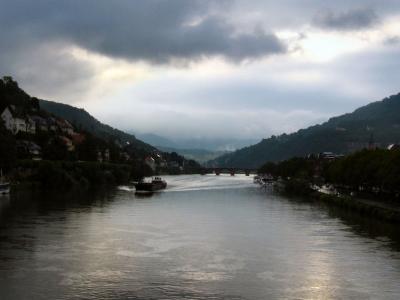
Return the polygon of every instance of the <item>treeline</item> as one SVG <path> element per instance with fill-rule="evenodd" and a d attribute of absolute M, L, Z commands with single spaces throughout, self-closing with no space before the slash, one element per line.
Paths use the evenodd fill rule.
<path fill-rule="evenodd" d="M 265 164 L 260 168 L 259 167 L 258 173 L 265 174 L 269 174 L 276 178 L 280 177 L 285 178 L 294 178 L 311 180 L 311 179 L 320 174 L 320 169 L 325 168 L 327 163 L 323 160 L 314 157 L 310 158 L 295 157 L 290 159 L 282 161 L 277 163 L 269 162 Z"/>
<path fill-rule="evenodd" d="M 340 189 L 368 194 L 378 194 L 383 196 L 398 197 L 400 194 L 400 150 L 391 150 L 378 149 L 374 150 L 363 150 L 341 158 L 332 160 L 321 158 L 314 156 L 306 158 L 294 158 L 277 163 L 268 162 L 259 169 L 259 173 L 264 174 L 269 174 L 276 178 L 281 178 L 287 181 L 290 185 L 295 183 L 309 186 L 311 184 L 330 184 Z"/>
<path fill-rule="evenodd" d="M 331 163 L 325 171 L 324 176 L 327 182 L 356 190 L 360 189 L 369 192 L 388 194 L 396 194 L 400 193 L 400 150 L 388 150 L 378 149 L 376 150 L 364 150 L 351 155 Z"/>
<path fill-rule="evenodd" d="M 302 195 L 309 195 L 312 191 L 309 184 L 316 183 L 321 184 L 324 180 L 320 175 L 326 167 L 327 162 L 317 157 L 302 158 L 300 157 L 296 157 L 277 163 L 269 162 L 263 165 L 258 171 L 259 174 L 268 174 L 272 176 L 277 180 L 278 178 L 284 180 L 284 184 L 283 188 L 285 192 Z"/>
<path fill-rule="evenodd" d="M 128 182 L 131 179 L 138 179 L 144 176 L 148 176 L 151 171 L 144 166 L 141 167 L 121 164 L 104 163 L 100 164 L 95 162 L 50 161 L 19 160 L 17 166 L 13 171 L 13 178 L 19 182 L 24 184 L 35 185 L 41 188 L 51 189 L 66 190 L 77 188 L 82 189 L 86 189 L 95 187 L 120 184 Z"/>

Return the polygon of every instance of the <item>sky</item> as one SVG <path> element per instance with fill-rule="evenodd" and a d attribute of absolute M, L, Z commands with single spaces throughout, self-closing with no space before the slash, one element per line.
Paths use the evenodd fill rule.
<path fill-rule="evenodd" d="M 333 116 L 352 111 L 358 107 L 400 92 L 400 0 L 282 0 L 278 1 L 248 0 L 0 0 L 0 75 L 12 75 L 24 90 L 34 96 L 83 108 L 103 122 L 130 132 L 158 134 L 170 138 L 266 138 L 273 134 L 288 133 L 310 125 L 322 122 Z"/>

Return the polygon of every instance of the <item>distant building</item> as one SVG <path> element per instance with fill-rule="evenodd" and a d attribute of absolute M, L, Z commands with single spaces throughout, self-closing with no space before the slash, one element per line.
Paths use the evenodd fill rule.
<path fill-rule="evenodd" d="M 36 130 L 47 132 L 48 130 L 48 124 L 46 119 L 36 115 L 32 116 L 30 116 L 30 119 L 34 121 L 36 126 Z"/>
<path fill-rule="evenodd" d="M 72 140 L 67 137 L 63 136 L 59 136 L 60 139 L 66 147 L 68 151 L 74 151 L 75 149 L 75 147 L 73 143 L 72 144 Z"/>
<path fill-rule="evenodd" d="M 36 124 L 34 120 L 32 120 L 29 116 L 26 120 L 26 132 L 31 134 L 35 134 L 36 132 Z"/>
<path fill-rule="evenodd" d="M 49 132 L 50 131 L 54 131 L 53 132 L 57 131 L 58 127 L 57 126 L 56 119 L 52 117 L 50 117 L 46 119 L 48 127 Z"/>
<path fill-rule="evenodd" d="M 40 146 L 33 142 L 25 140 L 21 140 L 23 141 L 17 141 L 17 151 L 24 156 L 27 156 L 33 159 L 34 160 L 41 160 L 41 158 L 42 150 Z"/>
<path fill-rule="evenodd" d="M 101 151 L 99 151 L 101 150 L 97 151 L 97 161 L 99 162 L 103 162 L 103 156 Z"/>
<path fill-rule="evenodd" d="M 332 152 L 323 152 L 318 155 L 318 158 L 324 159 L 331 160 L 337 159 L 343 157 L 343 155 L 341 154 L 336 154 Z"/>
<path fill-rule="evenodd" d="M 24 132 L 28 133 L 35 134 L 36 130 L 36 127 L 34 121 L 30 119 L 25 117 L 22 113 L 18 112 L 14 105 L 12 105 L 5 108 L 1 115 L 1 117 L 4 122 L 5 127 L 14 134 L 16 134 L 19 132 Z"/>
<path fill-rule="evenodd" d="M 131 159 L 130 155 L 126 152 L 122 152 L 120 155 L 123 160 L 128 161 Z"/>
<path fill-rule="evenodd" d="M 156 168 L 156 163 L 153 157 L 149 156 L 145 158 L 145 164 L 149 166 L 154 172 Z"/>
<path fill-rule="evenodd" d="M 393 150 L 400 150 L 400 144 L 390 144 L 387 148 L 387 149 L 392 151 Z"/>
<path fill-rule="evenodd" d="M 73 127 L 67 120 L 63 119 L 60 119 L 56 120 L 58 126 L 61 131 L 66 134 L 71 136 L 72 135 L 74 134 L 74 129 Z"/>
<path fill-rule="evenodd" d="M 87 137 L 83 134 L 79 133 L 75 133 L 71 135 L 71 139 L 74 145 L 79 145 L 83 143 L 86 138 Z"/>
<path fill-rule="evenodd" d="M 105 149 L 104 153 L 103 157 L 104 155 L 104 161 L 109 161 L 110 159 L 110 153 L 109 149 Z"/>

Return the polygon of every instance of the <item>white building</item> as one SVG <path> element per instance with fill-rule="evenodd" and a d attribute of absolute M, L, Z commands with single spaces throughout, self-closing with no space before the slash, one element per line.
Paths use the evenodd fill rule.
<path fill-rule="evenodd" d="M 36 131 L 36 128 L 35 123 L 31 120 L 26 120 L 21 116 L 20 116 L 15 112 L 15 108 L 12 107 L 14 106 L 10 106 L 5 108 L 1 115 L 1 117 L 4 122 L 5 127 L 14 134 L 16 134 L 19 132 L 24 132 L 33 133 L 33 135 Z"/>

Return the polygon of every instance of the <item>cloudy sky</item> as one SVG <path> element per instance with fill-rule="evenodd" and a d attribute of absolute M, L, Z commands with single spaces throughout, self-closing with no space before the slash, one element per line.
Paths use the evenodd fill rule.
<path fill-rule="evenodd" d="M 254 0 L 94 0 L 0 0 L 0 74 L 13 76 L 27 92 L 38 97 L 83 107 L 102 121 L 125 130 L 144 133 L 150 132 L 170 137 L 219 137 L 260 138 L 275 134 L 292 131 L 327 119 L 332 116 L 351 111 L 357 107 L 400 91 L 400 0 L 284 0 L 276 1 Z"/>

